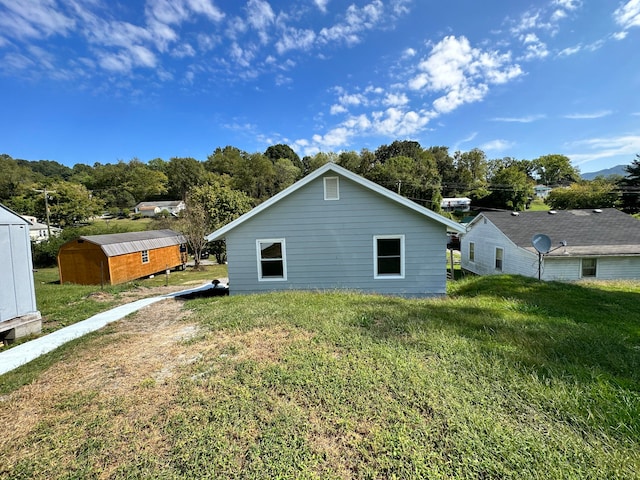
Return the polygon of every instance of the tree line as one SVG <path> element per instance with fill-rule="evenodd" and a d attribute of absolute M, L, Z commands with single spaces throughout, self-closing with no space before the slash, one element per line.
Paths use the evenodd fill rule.
<path fill-rule="evenodd" d="M 65 227 L 78 224 L 106 212 L 112 215 L 126 215 L 141 201 L 187 199 L 195 188 L 209 188 L 209 192 L 235 199 L 239 204 L 255 206 L 326 163 L 333 162 L 435 211 L 439 211 L 442 197 L 469 197 L 477 207 L 524 210 L 534 196 L 534 185 L 541 184 L 554 188 L 545 201 L 554 209 L 618 207 L 630 213 L 639 212 L 640 160 L 639 155 L 627 168 L 628 176 L 600 178 L 590 181 L 581 180 L 579 172 L 565 155 L 551 154 L 531 160 L 519 160 L 512 158 L 489 159 L 481 149 L 450 153 L 447 146 L 422 147 L 417 141 L 395 141 L 374 150 L 320 153 L 301 158 L 287 145 L 279 144 L 268 147 L 264 152 L 249 153 L 232 146 L 218 147 L 203 161 L 188 157 L 158 158 L 145 162 L 135 158 L 127 162 L 80 164 L 69 167 L 52 160 L 31 161 L 13 158 L 6 154 L 0 155 L 0 201 L 17 212 L 44 220 L 48 211 L 51 224 Z M 197 198 L 204 198 L 200 191 Z"/>

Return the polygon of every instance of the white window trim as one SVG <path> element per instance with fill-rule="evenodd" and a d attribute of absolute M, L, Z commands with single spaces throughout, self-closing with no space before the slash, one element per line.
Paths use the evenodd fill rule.
<path fill-rule="evenodd" d="M 145 264 L 149 263 L 149 252 L 148 250 L 145 250 L 141 251 L 141 259 L 143 264 Z M 146 256 L 146 260 L 145 261 L 145 256 Z M 145 254 L 146 252 L 146 255 Z"/>
<path fill-rule="evenodd" d="M 328 201 L 332 201 L 339 200 L 340 198 L 339 177 L 335 176 L 330 176 L 332 177 L 325 177 L 323 178 L 324 190 L 324 200 Z M 331 198 L 328 194 L 329 189 L 328 188 L 328 181 L 335 181 L 336 183 L 336 196 Z"/>
<path fill-rule="evenodd" d="M 504 248 L 502 247 L 495 247 L 494 254 L 494 268 L 495 270 L 500 272 L 504 272 Z M 497 253 L 499 249 L 502 253 L 501 258 L 501 265 L 499 269 L 496 264 L 498 259 Z"/>
<path fill-rule="evenodd" d="M 286 247 L 285 238 L 275 238 L 273 239 L 257 239 L 256 244 L 258 281 L 262 282 L 287 281 L 287 270 Z M 263 277 L 262 270 L 262 264 L 261 249 L 260 247 L 262 243 L 280 243 L 282 249 L 283 277 Z"/>
<path fill-rule="evenodd" d="M 384 280 L 395 279 L 405 279 L 405 235 L 375 235 L 373 238 L 373 259 L 374 279 L 380 279 Z M 400 274 L 378 274 L 378 239 L 400 239 Z"/>

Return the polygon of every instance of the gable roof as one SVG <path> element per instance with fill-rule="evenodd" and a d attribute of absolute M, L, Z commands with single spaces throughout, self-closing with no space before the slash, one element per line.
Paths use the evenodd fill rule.
<path fill-rule="evenodd" d="M 567 241 L 567 247 L 550 252 L 549 255 L 566 255 L 565 251 L 571 255 L 627 255 L 640 254 L 640 221 L 614 208 L 601 209 L 559 210 L 552 213 L 544 211 L 520 212 L 516 216 L 511 212 L 483 212 L 471 222 L 470 228 L 484 216 L 507 236 L 518 247 L 537 253 L 532 244 L 532 236 L 541 233 L 550 237 L 553 249 L 563 241 Z"/>
<path fill-rule="evenodd" d="M 0 224 L 19 225 L 29 225 L 30 223 L 18 214 L 9 208 L 2 204 L 0 204 Z"/>
<path fill-rule="evenodd" d="M 186 240 L 183 235 L 170 229 L 158 230 L 112 234 L 81 236 L 79 240 L 90 242 L 101 247 L 102 251 L 109 257 L 149 250 L 170 246 L 184 244 Z"/>
<path fill-rule="evenodd" d="M 218 240 L 222 238 L 231 230 L 275 204 L 284 198 L 325 174 L 331 172 L 338 174 L 386 198 L 440 223 L 444 225 L 449 229 L 460 233 L 464 232 L 464 228 L 454 221 L 443 216 L 385 188 L 333 163 L 327 163 L 300 180 L 243 215 L 212 233 L 207 236 L 208 241 Z"/>

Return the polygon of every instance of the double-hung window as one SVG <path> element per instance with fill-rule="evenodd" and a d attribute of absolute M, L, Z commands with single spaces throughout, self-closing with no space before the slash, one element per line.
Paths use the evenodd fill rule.
<path fill-rule="evenodd" d="M 287 279 L 286 256 L 285 239 L 265 239 L 263 240 L 257 240 L 258 275 L 260 281 L 275 281 Z"/>
<path fill-rule="evenodd" d="M 498 271 L 503 271 L 503 258 L 504 252 L 503 248 L 497 247 L 495 250 L 495 269 Z"/>
<path fill-rule="evenodd" d="M 374 237 L 374 278 L 378 279 L 400 278 L 404 278 L 405 271 L 404 242 L 404 235 L 380 235 Z"/>
<path fill-rule="evenodd" d="M 596 277 L 597 269 L 597 259 L 593 258 L 582 258 L 582 277 Z"/>

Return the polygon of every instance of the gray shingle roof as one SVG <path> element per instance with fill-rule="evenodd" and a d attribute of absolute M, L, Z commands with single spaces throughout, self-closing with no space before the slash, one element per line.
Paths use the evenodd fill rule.
<path fill-rule="evenodd" d="M 563 255 L 565 251 L 573 255 L 640 255 L 640 221 L 631 216 L 612 208 L 607 208 L 599 211 L 589 209 L 558 211 L 554 214 L 547 212 L 521 212 L 517 215 L 507 212 L 483 212 L 482 214 L 506 235 L 515 245 L 533 252 L 532 237 L 539 233 L 548 235 L 552 242 L 552 248 L 557 247 L 561 241 L 567 241 L 567 247 L 556 250 L 550 255 Z"/>
<path fill-rule="evenodd" d="M 186 240 L 183 235 L 170 229 L 158 230 L 112 234 L 81 236 L 80 239 L 100 246 L 104 253 L 109 257 L 170 246 L 184 244 Z"/>

